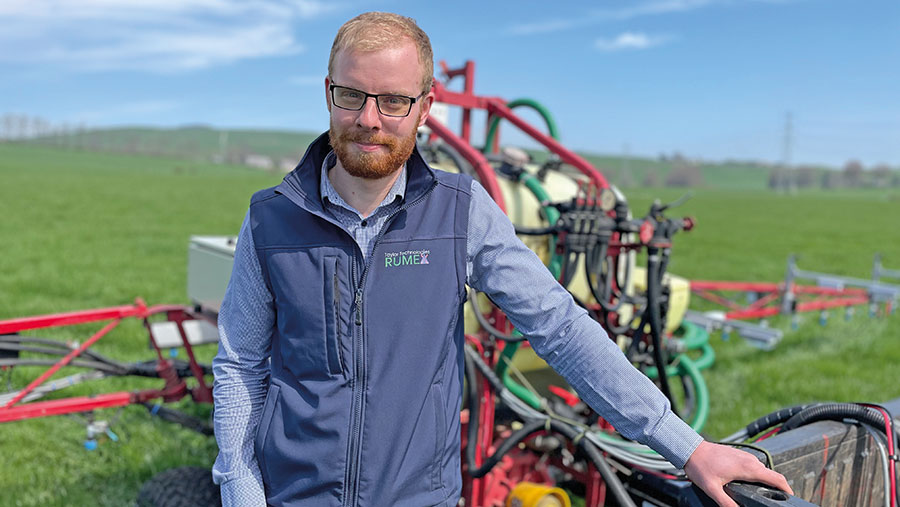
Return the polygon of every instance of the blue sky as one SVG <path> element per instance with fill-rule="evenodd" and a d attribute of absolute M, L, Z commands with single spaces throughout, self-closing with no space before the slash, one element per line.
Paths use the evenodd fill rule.
<path fill-rule="evenodd" d="M 469 58 L 476 62 L 475 92 L 510 99 L 530 97 L 546 105 L 556 117 L 564 144 L 585 151 L 653 156 L 678 151 L 693 158 L 782 160 L 786 113 L 792 113 L 792 162 L 840 165 L 854 157 L 868 166 L 883 163 L 900 166 L 900 3 L 896 0 L 702 0 L 430 2 L 419 0 L 368 1 L 362 0 L 2 0 L 0 10 L 0 113 L 36 114 L 56 124 L 176 126 L 201 123 L 218 127 L 323 130 L 328 126 L 322 85 L 333 35 L 345 20 L 366 10 L 388 10 L 414 17 L 431 37 L 436 59 L 457 67 Z M 521 139 L 507 132 L 510 142 Z"/>

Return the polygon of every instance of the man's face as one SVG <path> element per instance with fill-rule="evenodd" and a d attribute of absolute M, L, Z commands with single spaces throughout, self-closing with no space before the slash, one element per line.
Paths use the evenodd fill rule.
<path fill-rule="evenodd" d="M 415 145 L 416 129 L 425 123 L 433 98 L 432 92 L 422 96 L 413 104 L 409 115 L 405 117 L 391 117 L 380 114 L 374 97 L 367 98 L 361 110 L 351 111 L 335 107 L 331 101 L 331 93 L 328 88 L 332 81 L 326 79 L 326 99 L 331 116 L 329 136 L 340 165 L 352 176 L 370 179 L 384 178 L 397 170 L 409 157 Z M 409 41 L 396 47 L 372 52 L 350 51 L 340 51 L 335 57 L 332 79 L 334 84 L 374 94 L 394 94 L 417 98 L 421 94 L 422 70 L 414 44 Z"/>

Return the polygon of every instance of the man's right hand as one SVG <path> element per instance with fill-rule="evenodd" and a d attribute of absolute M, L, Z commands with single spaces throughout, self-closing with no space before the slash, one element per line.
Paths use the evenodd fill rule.
<path fill-rule="evenodd" d="M 782 490 L 790 494 L 794 494 L 783 475 L 767 468 L 754 456 L 746 452 L 727 446 L 703 441 L 694 451 L 684 468 L 688 477 L 721 507 L 739 507 L 724 491 L 725 484 L 734 481 L 741 481 L 762 483 Z"/>

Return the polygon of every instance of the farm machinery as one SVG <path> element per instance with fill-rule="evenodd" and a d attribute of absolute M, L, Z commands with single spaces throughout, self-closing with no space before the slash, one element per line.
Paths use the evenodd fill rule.
<path fill-rule="evenodd" d="M 713 365 L 716 355 L 708 340 L 711 329 L 735 330 L 749 340 L 769 348 L 778 342 L 776 332 L 744 321 L 749 318 L 864 305 L 890 313 L 900 298 L 900 287 L 890 282 L 899 274 L 876 263 L 876 279 L 870 282 L 800 271 L 793 262 L 783 284 L 753 284 L 746 282 L 687 281 L 667 272 L 676 234 L 693 229 L 694 219 L 669 216 L 678 203 L 653 203 L 644 215 L 636 218 L 625 197 L 594 166 L 559 143 L 552 117 L 538 102 L 523 99 L 510 102 L 474 94 L 474 63 L 453 70 L 441 63 L 445 81 L 435 83 L 436 102 L 461 109 L 461 128 L 457 135 L 437 110 L 421 134 L 420 150 L 436 168 L 472 174 L 509 216 L 522 240 L 543 259 L 548 269 L 621 348 L 631 362 L 655 382 L 681 417 L 701 433 L 709 413 L 710 396 L 702 372 Z M 465 391 L 461 412 L 463 489 L 460 506 L 569 506 L 574 495 L 589 505 L 713 505 L 681 472 L 646 446 L 624 439 L 543 363 L 488 296 L 471 292 L 466 308 Z M 211 368 L 197 360 L 193 347 L 217 341 L 216 314 L 230 274 L 234 248 L 234 238 L 193 237 L 189 247 L 188 290 L 193 306 L 135 304 L 101 309 L 0 321 L 0 370 L 48 367 L 31 380 L 0 395 L 0 422 L 142 404 L 154 415 L 211 435 L 210 423 L 167 408 L 164 404 L 187 398 L 200 403 L 212 402 Z M 900 399 L 880 405 L 823 403 L 791 407 L 760 417 L 722 442 L 744 448 L 789 479 L 798 497 L 754 484 L 731 483 L 726 490 L 742 506 L 897 505 L 897 434 L 892 413 L 900 413 Z M 140 493 L 141 505 L 168 505 L 176 494 L 190 494 L 192 505 L 218 501 L 209 474 L 182 471 L 154 477 Z M 141 320 L 155 355 L 153 360 L 127 364 L 96 353 L 89 348 L 125 319 Z M 162 388 L 65 398 L 57 393 L 69 386 L 111 376 L 138 376 L 162 379 Z M 499 148 L 500 121 L 509 122 L 548 150 L 549 156 L 536 163 L 526 151 Z M 82 343 L 67 343 L 35 336 L 48 327 L 106 323 Z M 487 113 L 486 138 L 480 150 L 472 142 L 472 117 L 477 110 Z M 726 307 L 727 312 L 700 313 L 687 310 L 691 293 Z M 101 434 L 116 440 L 111 427 L 91 418 L 85 447 L 92 448 Z M 517 108 L 534 109 L 545 121 L 547 134 L 512 112 Z M 722 292 L 751 292 L 755 297 L 743 305 Z M 177 360 L 167 352 L 174 348 L 184 350 L 187 360 Z M 462 77 L 462 91 L 450 91 L 450 83 Z M 813 279 L 817 285 L 800 285 L 802 279 Z"/>

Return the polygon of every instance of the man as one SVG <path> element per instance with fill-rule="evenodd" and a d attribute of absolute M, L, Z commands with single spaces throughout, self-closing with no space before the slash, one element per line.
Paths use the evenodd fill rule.
<path fill-rule="evenodd" d="M 541 356 L 573 385 L 583 398 L 627 436 L 649 444 L 677 466 L 684 466 L 689 476 L 722 505 L 734 505 L 721 486 L 734 479 L 760 481 L 790 491 L 785 479 L 742 451 L 707 443 L 671 412 L 667 401 L 648 379 L 635 370 L 597 324 L 578 308 L 532 252 L 516 239 L 512 225 L 479 184 L 464 176 L 431 171 L 415 149 L 415 130 L 425 122 L 431 106 L 432 53 L 428 38 L 409 17 L 369 12 L 347 22 L 336 35 L 324 84 L 331 129 L 310 146 L 299 165 L 280 185 L 254 194 L 237 242 L 234 269 L 220 313 L 220 349 L 215 361 L 215 423 L 220 452 L 213 471 L 225 505 L 403 506 L 456 505 L 461 491 L 459 425 L 464 343 L 462 313 L 466 284 L 486 292 L 503 308 Z"/>

